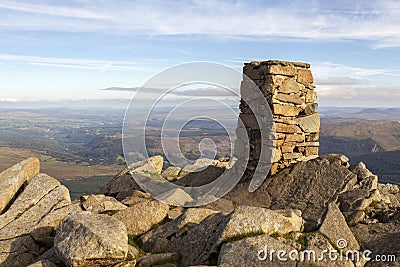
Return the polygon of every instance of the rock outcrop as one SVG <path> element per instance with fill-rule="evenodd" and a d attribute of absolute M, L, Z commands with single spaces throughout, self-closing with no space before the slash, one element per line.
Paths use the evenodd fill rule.
<path fill-rule="evenodd" d="M 6 203 L 7 209 L 0 216 L 0 266 L 27 266 L 53 245 L 54 236 L 59 224 L 66 216 L 72 212 L 80 209 L 79 205 L 71 204 L 69 192 L 67 188 L 62 185 L 55 179 L 45 174 L 37 174 L 39 171 L 39 163 L 38 159 L 31 158 L 19 164 L 0 174 L 0 179 L 4 179 L 3 175 L 7 178 L 10 183 L 15 183 L 14 186 L 5 187 L 5 190 L 19 187 L 20 192 L 14 200 L 10 199 L 11 202 Z M 24 177 L 25 185 L 21 189 L 21 177 Z M 11 174 L 18 178 L 10 180 L 9 175 Z"/>
<path fill-rule="evenodd" d="M 16 197 L 19 191 L 22 190 L 25 185 L 29 183 L 32 178 L 39 173 L 40 165 L 38 158 L 30 158 L 8 169 L 0 174 L 0 214 L 4 212 L 11 200 Z"/>
<path fill-rule="evenodd" d="M 62 221 L 56 235 L 54 244 L 55 250 L 58 256 L 66 265 L 71 267 L 90 266 L 112 266 L 124 261 L 128 255 L 128 237 L 126 228 L 123 223 L 107 215 L 97 214 L 86 211 L 71 214 Z"/>
<path fill-rule="evenodd" d="M 139 186 L 135 180 L 135 176 L 145 176 L 152 179 L 152 175 L 159 175 L 160 179 L 165 179 L 160 175 L 162 170 L 163 164 L 163 158 L 160 156 L 156 156 L 131 165 L 123 170 L 118 174 L 108 183 L 103 187 L 102 192 L 106 195 L 117 197 L 118 199 L 122 199 L 131 194 L 135 190 L 141 190 L 140 186 Z"/>
<path fill-rule="evenodd" d="M 322 222 L 322 218 L 326 210 L 328 203 L 334 201 L 342 193 L 352 188 L 357 181 L 357 176 L 349 170 L 348 158 L 340 155 L 329 155 L 304 162 L 300 162 L 292 167 L 283 170 L 274 176 L 270 177 L 261 185 L 259 189 L 252 193 L 248 193 L 248 184 L 244 183 L 240 184 L 223 198 L 229 199 L 238 204 L 257 206 L 273 209 L 296 209 L 302 211 L 302 216 L 306 221 L 305 230 L 315 230 Z"/>
<path fill-rule="evenodd" d="M 276 254 L 270 258 L 267 253 L 272 250 L 277 251 L 281 250 L 289 252 L 296 249 L 289 245 L 285 244 L 274 238 L 266 235 L 259 235 L 261 236 L 250 237 L 239 240 L 238 241 L 228 242 L 223 245 L 220 252 L 218 262 L 218 266 L 222 267 L 241 266 L 255 266 L 253 267 L 264 266 L 270 267 L 279 266 L 283 266 L 287 267 L 291 266 L 296 267 L 297 261 L 279 261 Z"/>
<path fill-rule="evenodd" d="M 100 214 L 103 213 L 111 213 L 127 209 L 127 206 L 124 205 L 112 197 L 101 195 L 92 195 L 88 196 L 83 196 L 81 197 L 82 207 L 84 210 L 89 211 Z"/>
<path fill-rule="evenodd" d="M 333 262 L 327 256 L 318 261 L 311 258 L 301 258 L 303 251 L 313 251 L 318 254 L 328 250 L 338 257 L 347 253 L 361 253 L 366 249 L 373 251 L 373 255 L 395 255 L 399 260 L 400 248 L 397 235 L 400 231 L 399 198 L 399 186 L 377 184 L 377 178 L 361 163 L 351 166 L 343 155 L 328 155 L 295 164 L 270 177 L 253 194 L 247 191 L 248 183 L 240 184 L 224 198 L 205 207 L 191 208 L 173 207 L 156 200 L 146 193 L 132 188 L 126 191 L 116 192 L 123 199 L 119 201 L 112 196 L 98 195 L 81 196 L 80 202 L 71 203 L 68 190 L 55 179 L 45 174 L 36 174 L 7 205 L 5 212 L 0 215 L 0 266 L 115 266 L 193 266 L 198 265 L 241 266 L 251 264 L 258 266 L 398 266 L 398 260 L 386 265 L 374 265 L 362 259 L 356 261 L 342 257 Z M 298 258 L 282 261 L 276 254 L 265 257 L 267 250 L 283 250 L 298 254 Z M 147 169 L 148 160 L 134 166 Z"/>
<path fill-rule="evenodd" d="M 251 182 L 244 179 L 224 197 L 203 207 L 189 208 L 172 206 L 172 203 L 191 203 L 192 197 L 181 188 L 159 192 L 171 205 L 160 202 L 141 189 L 137 182 L 144 179 L 161 181 L 160 188 L 169 180 L 181 186 L 201 186 L 215 180 L 226 169 L 234 170 L 237 161 L 201 159 L 183 168 L 170 167 L 163 171 L 163 157 L 157 156 L 132 164 L 121 172 L 103 188 L 104 195 L 81 196 L 80 201 L 71 202 L 68 190 L 55 179 L 40 172 L 39 160 L 35 158 L 25 160 L 0 174 L 0 267 L 68 267 L 199 266 L 347 266 L 351 267 L 370 266 L 400 266 L 400 188 L 396 185 L 378 183 L 378 178 L 362 163 L 350 166 L 348 157 L 341 155 L 328 155 L 317 157 L 318 145 L 319 115 L 315 112 L 313 78 L 308 64 L 276 61 L 247 63 L 244 70 L 266 97 L 272 109 L 277 131 L 272 149 L 275 153 L 271 173 L 251 194 L 248 190 Z M 254 163 L 264 164 L 258 153 L 261 145 L 260 130 L 254 122 L 253 114 L 243 102 L 241 118 L 246 118 L 244 129 L 238 129 L 238 137 L 250 136 L 251 154 L 248 171 L 255 167 Z M 361 258 L 365 249 L 372 251 L 371 260 Z M 376 260 L 384 255 L 386 262 Z"/>
<path fill-rule="evenodd" d="M 150 200 L 148 201 L 142 202 L 132 206 L 127 209 L 117 212 L 113 217 L 119 220 L 125 224 L 129 235 L 136 236 L 140 235 L 150 230 L 154 225 L 158 224 L 163 221 L 166 217 L 169 210 L 169 206 L 161 202 L 154 200 Z"/>

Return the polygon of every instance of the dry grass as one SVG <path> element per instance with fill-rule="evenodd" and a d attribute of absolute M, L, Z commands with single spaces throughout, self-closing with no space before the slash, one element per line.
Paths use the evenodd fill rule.
<path fill-rule="evenodd" d="M 45 162 L 41 161 L 41 172 L 45 173 L 51 176 L 60 180 L 65 180 L 82 178 L 87 178 L 95 176 L 113 176 L 119 172 L 124 166 L 119 165 L 97 166 L 86 166 L 68 163 L 66 162 L 51 161 Z M 30 150 L 22 149 L 18 149 L 6 147 L 0 147 L 0 172 L 27 158 L 35 156 L 43 160 L 48 158 L 48 156 L 44 156 Z"/>

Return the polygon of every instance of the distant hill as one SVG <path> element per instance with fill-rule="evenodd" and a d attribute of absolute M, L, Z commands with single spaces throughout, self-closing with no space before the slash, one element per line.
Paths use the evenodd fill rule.
<path fill-rule="evenodd" d="M 325 121 L 321 126 L 321 136 L 330 136 L 351 138 L 351 139 L 360 141 L 366 139 L 370 139 L 377 143 L 381 147 L 385 150 L 395 150 L 400 148 L 400 123 L 396 121 L 388 122 L 357 122 L 329 123 Z"/>
<path fill-rule="evenodd" d="M 400 154 L 400 150 L 391 151 L 387 151 L 371 138 L 363 139 L 359 140 L 347 137 L 325 136 L 320 136 L 320 155 L 324 155 L 332 153 L 339 154 L 343 154 L 349 157 L 351 164 L 355 164 L 359 162 L 364 162 L 368 168 L 379 177 L 379 182 L 384 183 L 393 183 L 400 184 L 400 169 L 399 164 Z"/>
<path fill-rule="evenodd" d="M 359 140 L 352 138 L 345 137 L 327 136 L 320 136 L 320 155 L 323 155 L 333 153 L 338 154 L 342 154 L 346 155 L 351 158 L 357 156 L 384 151 L 384 150 L 377 142 L 370 138 Z"/>
<path fill-rule="evenodd" d="M 352 157 L 351 160 L 352 163 L 356 163 L 361 161 L 365 163 L 371 171 L 379 176 L 379 181 L 382 183 L 393 183 L 400 184 L 400 169 L 399 165 L 400 153 L 400 149 L 395 151 L 386 151 L 356 156 Z"/>
<path fill-rule="evenodd" d="M 324 108 L 320 110 L 322 122 L 333 123 L 356 122 L 372 122 L 395 121 L 400 122 L 400 108 L 362 108 L 364 109 L 356 108 L 336 108 L 332 107 L 330 108 Z"/>

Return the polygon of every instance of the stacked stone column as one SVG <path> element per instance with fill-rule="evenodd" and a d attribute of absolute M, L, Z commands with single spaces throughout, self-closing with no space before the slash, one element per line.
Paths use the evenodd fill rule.
<path fill-rule="evenodd" d="M 275 174 L 278 170 L 289 166 L 299 161 L 309 160 L 318 156 L 320 119 L 319 115 L 316 111 L 318 106 L 315 102 L 317 97 L 313 83 L 313 78 L 309 64 L 297 62 L 288 62 L 273 60 L 268 61 L 245 63 L 243 73 L 255 83 L 266 99 L 271 110 L 276 132 L 273 135 L 273 147 L 267 149 L 272 149 L 271 169 L 270 174 Z M 239 143 L 244 141 L 243 132 L 247 133 L 249 143 L 250 157 L 247 168 L 250 172 L 254 170 L 258 163 L 269 159 L 260 159 L 260 154 L 262 143 L 260 129 L 254 119 L 254 115 L 248 104 L 242 100 L 240 106 L 240 117 L 243 123 L 237 130 L 237 137 Z M 241 89 L 241 94 L 248 94 L 249 87 L 242 82 Z"/>

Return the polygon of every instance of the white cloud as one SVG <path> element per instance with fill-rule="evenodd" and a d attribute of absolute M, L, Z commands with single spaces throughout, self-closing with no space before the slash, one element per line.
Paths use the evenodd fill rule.
<path fill-rule="evenodd" d="M 0 102 L 7 103 L 14 103 L 18 102 L 18 100 L 13 98 L 0 98 Z"/>
<path fill-rule="evenodd" d="M 398 77 L 400 77 L 400 68 L 365 68 L 350 66 L 328 62 L 324 62 L 315 64 L 311 67 L 315 77 L 316 91 L 321 104 L 330 105 L 371 106 L 381 106 L 387 104 L 390 106 L 398 106 L 400 99 L 400 86 L 398 86 Z"/>
<path fill-rule="evenodd" d="M 394 100 L 392 99 L 400 100 L 400 86 L 340 86 L 326 85 L 322 85 L 318 87 L 317 92 L 319 97 L 323 99 L 352 99 L 355 103 L 359 100 L 366 100 L 379 101 L 380 103 L 388 99 Z"/>
<path fill-rule="evenodd" d="M 2 12 L 0 26 L 9 29 L 52 31 L 85 32 L 102 32 L 122 34 L 130 33 L 156 35 L 210 35 L 220 38 L 265 38 L 277 37 L 322 40 L 350 40 L 355 39 L 373 41 L 373 47 L 400 46 L 400 2 L 392 0 L 364 1 L 341 1 L 334 4 L 327 1 L 297 1 L 277 3 L 269 2 L 263 5 L 259 2 L 241 1 L 160 1 L 87 1 L 77 7 L 9 1 L 0 2 L 0 9 L 13 12 Z"/>

